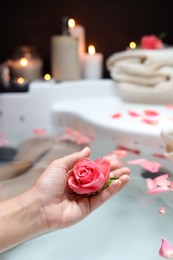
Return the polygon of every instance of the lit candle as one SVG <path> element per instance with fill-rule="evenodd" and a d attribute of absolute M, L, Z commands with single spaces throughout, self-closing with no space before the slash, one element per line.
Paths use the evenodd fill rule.
<path fill-rule="evenodd" d="M 24 57 L 17 60 L 14 60 L 12 63 L 12 70 L 14 79 L 22 78 L 28 80 L 28 81 L 38 79 L 41 77 L 42 69 L 42 61 L 38 59 L 28 59 Z"/>
<path fill-rule="evenodd" d="M 44 75 L 44 79 L 47 81 L 51 80 L 51 75 L 47 73 L 47 74 Z"/>
<path fill-rule="evenodd" d="M 137 44 L 133 41 L 131 41 L 126 49 L 127 50 L 132 50 L 137 48 Z"/>
<path fill-rule="evenodd" d="M 16 80 L 19 85 L 23 85 L 25 82 L 24 78 L 20 77 L 18 78 L 16 79 L 18 80 Z"/>
<path fill-rule="evenodd" d="M 78 52 L 81 63 L 82 65 L 83 61 L 83 60 L 85 52 L 85 47 L 86 49 L 85 42 L 85 30 L 83 26 L 81 25 L 76 25 L 75 20 L 72 18 L 71 17 L 68 21 L 68 24 L 70 35 L 78 40 Z"/>
<path fill-rule="evenodd" d="M 93 45 L 90 45 L 88 48 L 88 53 L 85 54 L 84 58 L 83 71 L 83 75 L 85 79 L 97 79 L 102 78 L 103 68 L 103 57 L 102 53 L 96 53 L 95 48 Z"/>

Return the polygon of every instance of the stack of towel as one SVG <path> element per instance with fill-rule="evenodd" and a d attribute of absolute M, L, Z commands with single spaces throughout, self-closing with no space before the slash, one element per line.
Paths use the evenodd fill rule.
<path fill-rule="evenodd" d="M 140 49 L 123 51 L 112 55 L 109 57 L 106 64 L 111 76 L 118 84 L 119 92 L 123 99 L 130 101 L 153 103 L 172 103 L 173 101 L 173 83 L 173 48 L 163 48 L 165 49 L 153 50 L 144 50 Z"/>

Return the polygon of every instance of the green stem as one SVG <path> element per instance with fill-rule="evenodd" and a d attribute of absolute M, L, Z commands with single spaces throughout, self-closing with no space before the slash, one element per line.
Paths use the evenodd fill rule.
<path fill-rule="evenodd" d="M 118 177 L 109 177 L 111 178 L 107 181 L 102 189 L 103 190 L 107 188 L 113 181 L 118 179 Z"/>

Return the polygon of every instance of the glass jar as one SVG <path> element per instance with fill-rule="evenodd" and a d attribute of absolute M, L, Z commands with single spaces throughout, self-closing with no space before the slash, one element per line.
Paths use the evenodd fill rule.
<path fill-rule="evenodd" d="M 19 83 L 23 81 L 25 82 L 29 82 L 34 80 L 39 79 L 42 77 L 42 71 L 43 63 L 38 53 L 34 47 L 27 46 L 23 46 L 19 48 L 18 48 L 14 54 L 12 58 L 11 65 L 11 76 L 14 82 Z"/>
<path fill-rule="evenodd" d="M 0 85 L 3 85 L 3 87 L 8 88 L 12 86 L 12 85 L 16 85 L 20 87 L 27 85 L 30 82 L 34 80 L 41 79 L 42 75 L 43 62 L 35 48 L 28 46 L 23 46 L 19 48 L 15 51 L 15 52 L 11 59 L 8 60 L 1 64 L 0 65 Z"/>

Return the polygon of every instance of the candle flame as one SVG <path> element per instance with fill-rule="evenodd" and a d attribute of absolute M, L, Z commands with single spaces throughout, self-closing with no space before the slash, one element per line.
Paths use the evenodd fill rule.
<path fill-rule="evenodd" d="M 45 74 L 44 77 L 45 80 L 48 81 L 51 79 L 51 75 L 49 74 Z"/>
<path fill-rule="evenodd" d="M 20 61 L 21 66 L 25 67 L 26 65 L 27 67 L 28 62 L 29 61 L 25 58 L 21 58 Z"/>
<path fill-rule="evenodd" d="M 132 41 L 133 42 L 130 42 L 129 46 L 131 49 L 135 49 L 136 47 L 136 43 Z"/>
<path fill-rule="evenodd" d="M 89 45 L 88 50 L 89 55 L 94 55 L 95 53 L 95 49 L 94 45 Z"/>
<path fill-rule="evenodd" d="M 25 78 L 19 77 L 17 80 L 18 85 L 19 84 L 23 84 L 25 80 L 23 79 Z"/>
<path fill-rule="evenodd" d="M 75 20 L 72 18 L 71 17 L 68 21 L 68 24 L 69 28 L 74 28 L 75 26 Z"/>

